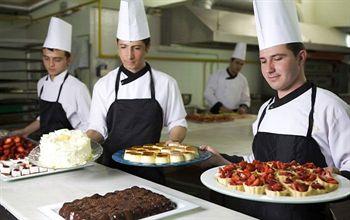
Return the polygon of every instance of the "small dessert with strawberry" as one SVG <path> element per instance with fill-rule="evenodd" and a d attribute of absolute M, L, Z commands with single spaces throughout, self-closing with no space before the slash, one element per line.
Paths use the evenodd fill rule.
<path fill-rule="evenodd" d="M 291 196 L 296 197 L 304 197 L 312 194 L 311 191 L 312 190 L 310 186 L 310 185 L 307 184 L 297 180 L 295 180 L 290 186 L 288 189 L 289 189 Z"/>
<path fill-rule="evenodd" d="M 265 182 L 263 178 L 259 175 L 257 174 L 253 174 L 244 182 L 243 186 L 245 191 L 246 192 L 250 194 L 256 195 L 260 195 L 265 194 Z"/>
<path fill-rule="evenodd" d="M 332 175 L 329 171 L 324 171 L 317 175 L 317 182 L 325 187 L 326 191 L 328 192 L 333 191 L 338 188 L 339 184 L 338 182 Z"/>
<path fill-rule="evenodd" d="M 273 197 L 282 196 L 287 196 L 289 195 L 289 191 L 283 184 L 276 180 L 272 181 L 271 181 L 267 184 L 266 191 L 266 195 Z"/>

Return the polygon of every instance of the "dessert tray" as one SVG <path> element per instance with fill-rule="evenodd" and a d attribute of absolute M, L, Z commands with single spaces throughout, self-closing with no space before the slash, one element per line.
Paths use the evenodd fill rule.
<path fill-rule="evenodd" d="M 188 114 L 186 117 L 186 119 L 192 122 L 201 123 L 209 123 L 224 122 L 228 122 L 233 121 L 239 119 L 249 118 L 251 116 L 248 114 L 240 114 L 233 112 L 231 113 L 222 113 L 218 114 L 204 113 L 198 113 Z"/>
<path fill-rule="evenodd" d="M 256 201 L 276 203 L 299 204 L 315 203 L 319 203 L 333 201 L 341 199 L 346 197 L 350 195 L 350 181 L 347 179 L 339 175 L 333 174 L 335 178 L 339 183 L 339 187 L 334 191 L 325 194 L 317 195 L 302 197 L 294 197 L 284 196 L 274 197 L 270 197 L 266 195 L 258 195 L 248 194 L 248 193 L 226 188 L 225 186 L 217 182 L 215 175 L 219 167 L 215 167 L 206 171 L 202 174 L 200 178 L 202 183 L 207 187 L 215 191 L 226 195 L 243 199 Z"/>
<path fill-rule="evenodd" d="M 160 194 L 166 197 L 175 203 L 176 203 L 177 207 L 175 209 L 155 215 L 144 218 L 142 219 L 145 220 L 152 220 L 161 219 L 191 210 L 198 208 L 199 206 L 195 204 L 163 192 L 146 186 L 141 186 L 139 187 L 145 188 L 152 191 L 152 192 Z M 64 202 L 60 202 L 62 203 L 58 203 L 39 207 L 37 208 L 51 220 L 64 220 L 64 218 L 59 215 L 59 210 L 62 206 Z"/>
<path fill-rule="evenodd" d="M 86 161 L 86 164 L 94 161 L 98 159 L 102 154 L 103 150 L 102 146 L 98 143 L 92 140 L 91 139 L 91 143 L 92 155 L 90 160 Z M 40 146 L 37 146 L 30 152 L 28 156 L 29 162 L 35 165 L 39 166 L 44 167 L 40 162 L 39 158 L 40 156 Z M 71 169 L 80 168 L 84 166 L 85 164 L 81 164 L 74 167 L 64 168 L 62 169 Z M 55 169 L 54 167 L 46 167 L 48 168 Z"/>
<path fill-rule="evenodd" d="M 9 181 L 13 181 L 31 178 L 41 176 L 47 175 L 74 170 L 94 165 L 94 163 L 90 162 L 86 163 L 86 164 L 70 168 L 58 169 L 53 169 L 37 166 L 33 164 L 28 161 L 28 158 L 23 158 L 25 159 L 15 160 L 1 161 L 0 169 L 3 170 L 3 165 L 4 165 L 8 166 L 6 174 L 2 172 L 1 172 L 0 176 L 0 180 L 8 182 Z M 28 167 L 26 172 L 24 172 L 23 167 L 24 166 Z M 11 173 L 15 170 L 16 174 L 14 175 Z"/>
<path fill-rule="evenodd" d="M 118 151 L 112 155 L 112 159 L 117 162 L 120 163 L 127 165 L 133 166 L 152 167 L 171 167 L 191 165 L 196 163 L 204 161 L 210 158 L 213 155 L 208 151 L 204 151 L 198 150 L 198 157 L 192 160 L 179 162 L 173 163 L 156 164 L 132 162 L 124 159 L 124 154 L 125 150 L 120 150 Z"/>

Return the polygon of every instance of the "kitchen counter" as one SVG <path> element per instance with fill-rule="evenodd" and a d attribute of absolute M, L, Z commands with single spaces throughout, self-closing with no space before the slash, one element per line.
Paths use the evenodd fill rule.
<path fill-rule="evenodd" d="M 61 202 L 65 202 L 91 195 L 95 193 L 104 194 L 119 189 L 123 189 L 134 185 L 149 187 L 181 199 L 191 202 L 200 206 L 199 208 L 169 217 L 166 219 L 202 219 L 254 219 L 241 213 L 217 205 L 195 197 L 180 192 L 140 178 L 115 169 L 108 168 L 99 164 L 94 165 L 83 169 L 62 173 L 10 182 L 4 182 L 0 181 L 0 203 L 17 218 L 23 220 L 39 220 L 48 218 L 38 210 L 38 207 Z"/>

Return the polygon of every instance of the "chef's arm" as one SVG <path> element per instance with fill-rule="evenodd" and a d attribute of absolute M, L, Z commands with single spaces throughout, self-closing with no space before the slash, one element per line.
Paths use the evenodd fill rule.
<path fill-rule="evenodd" d="M 89 129 L 86 133 L 89 138 L 99 143 L 102 143 L 104 140 L 103 136 L 97 131 L 95 130 Z"/>
<path fill-rule="evenodd" d="M 206 167 L 213 166 L 218 166 L 230 164 L 231 161 L 225 158 L 219 151 L 212 147 L 207 145 L 202 145 L 201 147 L 200 145 L 200 150 L 207 151 L 211 152 L 212 154 L 211 158 L 205 162 L 203 162 L 201 166 L 204 168 Z"/>
<path fill-rule="evenodd" d="M 10 133 L 12 135 L 19 135 L 25 137 L 29 136 L 32 133 L 40 129 L 40 120 L 36 120 L 34 121 L 24 128 L 22 129 L 15 130 Z"/>
<path fill-rule="evenodd" d="M 179 142 L 181 143 L 184 139 L 186 135 L 187 129 L 187 128 L 180 126 L 176 126 L 172 128 L 169 133 L 169 139 L 174 142 Z"/>

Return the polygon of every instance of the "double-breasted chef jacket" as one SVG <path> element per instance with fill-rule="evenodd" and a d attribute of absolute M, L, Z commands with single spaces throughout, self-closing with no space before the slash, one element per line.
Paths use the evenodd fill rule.
<path fill-rule="evenodd" d="M 239 73 L 235 76 L 231 76 L 228 69 L 220 70 L 210 76 L 205 91 L 204 95 L 207 102 L 210 108 L 212 113 L 218 113 L 219 109 L 222 105 L 229 109 L 236 110 L 242 105 L 248 107 L 250 106 L 250 95 L 248 83 L 246 77 L 241 73 Z"/>
<path fill-rule="evenodd" d="M 85 84 L 70 74 L 66 70 L 54 77 L 53 81 L 47 74 L 38 81 L 37 87 L 40 107 L 40 115 L 37 120 L 40 120 L 41 130 L 43 134 L 63 128 L 74 129 L 79 129 L 85 131 L 87 130 L 91 98 L 89 91 Z"/>

